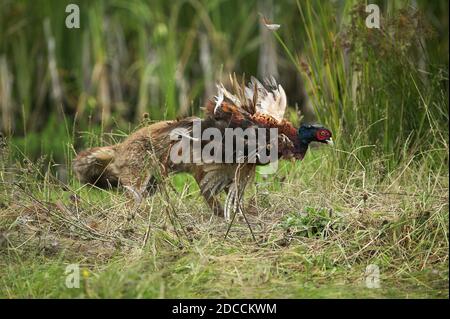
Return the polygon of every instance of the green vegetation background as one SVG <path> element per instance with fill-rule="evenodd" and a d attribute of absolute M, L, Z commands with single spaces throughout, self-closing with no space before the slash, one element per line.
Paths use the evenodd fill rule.
<path fill-rule="evenodd" d="M 330 297 L 448 297 L 448 1 L 404 0 L 362 1 L 263 0 L 259 1 L 192 0 L 182 1 L 93 1 L 1 0 L 0 5 L 0 130 L 5 137 L 0 140 L 1 156 L 0 217 L 0 296 L 5 297 Z M 226 80 L 229 73 L 261 76 L 274 69 L 288 96 L 288 118 L 297 124 L 301 121 L 319 121 L 333 130 L 336 149 L 313 149 L 302 163 L 283 163 L 278 173 L 257 185 L 258 192 L 249 190 L 250 210 L 257 210 L 255 231 L 262 243 L 256 248 L 244 223 L 238 223 L 224 242 L 225 223 L 211 218 L 192 180 L 184 175 L 173 177 L 169 199 L 160 194 L 147 201 L 131 227 L 126 220 L 130 208 L 121 192 L 105 192 L 84 188 L 71 179 L 70 162 L 76 151 L 88 146 L 113 143 L 149 121 L 142 116 L 147 112 L 151 121 L 201 113 L 200 106 L 214 93 L 216 80 Z M 68 290 L 64 285 L 64 266 L 71 261 L 83 265 L 83 290 Z M 369 290 L 359 285 L 366 266 L 373 263 L 381 266 L 383 290 Z M 65 7 L 71 2 L 80 6 L 81 26 L 78 30 L 65 28 Z M 166 209 L 175 206 L 190 240 L 178 238 L 167 218 Z M 381 10 L 381 29 L 367 29 L 365 4 L 377 3 Z M 268 31 L 261 22 L 260 12 L 281 26 L 276 32 Z M 68 183 L 63 187 L 52 179 L 53 174 Z M 26 219 L 37 215 L 38 225 Z"/>
<path fill-rule="evenodd" d="M 35 158 L 43 154 L 53 154 L 60 163 L 71 153 L 67 146 L 74 144 L 77 149 L 87 144 L 99 143 L 97 136 L 102 132 L 128 133 L 141 119 L 143 113 L 148 112 L 153 120 L 200 113 L 200 107 L 214 90 L 215 81 L 225 79 L 229 73 L 261 75 L 262 45 L 273 51 L 266 58 L 274 64 L 280 81 L 286 88 L 294 122 L 298 121 L 294 107 L 304 108 L 301 92 L 303 82 L 319 120 L 332 128 L 341 149 L 350 150 L 362 145 L 372 145 L 362 151 L 363 158 L 388 157 L 391 164 L 410 154 L 428 149 L 437 143 L 441 146 L 447 142 L 448 58 L 448 1 L 375 1 L 381 8 L 381 30 L 365 28 L 365 1 L 197 1 L 6 1 L 1 2 L 0 21 L 0 79 L 2 97 L 0 101 L 0 131 L 12 136 L 21 151 Z M 65 8 L 70 2 L 80 5 L 80 29 L 67 29 Z M 282 26 L 275 34 L 265 34 L 259 13 L 263 14 Z"/>

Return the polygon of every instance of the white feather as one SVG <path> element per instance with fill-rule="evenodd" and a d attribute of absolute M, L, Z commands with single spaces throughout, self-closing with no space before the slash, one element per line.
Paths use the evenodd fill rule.
<path fill-rule="evenodd" d="M 224 99 L 223 91 L 219 85 L 217 85 L 218 91 L 218 95 L 214 97 L 215 105 L 214 109 L 214 113 L 215 115 L 217 111 L 220 107 Z"/>
<path fill-rule="evenodd" d="M 256 104 L 255 106 L 256 112 L 263 114 L 267 114 L 279 121 L 283 119 L 287 103 L 287 98 L 284 90 L 281 85 L 279 85 L 273 77 L 267 78 L 264 81 L 264 85 L 254 77 L 251 77 L 251 82 L 244 89 L 244 93 L 246 101 L 242 101 L 235 95 L 229 92 L 221 83 L 217 85 L 218 92 L 214 99 L 215 104 L 214 111 L 214 115 L 220 109 L 221 105 L 225 98 L 229 100 L 238 107 L 242 107 L 242 104 L 252 104 L 256 93 Z"/>
<path fill-rule="evenodd" d="M 238 97 L 229 92 L 223 85 L 222 83 L 221 85 L 221 89 L 225 97 L 230 100 L 233 104 L 239 107 L 241 107 L 241 102 Z"/>
<path fill-rule="evenodd" d="M 281 85 L 277 84 L 276 80 L 272 76 L 264 81 L 265 85 L 264 85 L 259 81 L 256 78 L 252 77 L 250 82 L 246 88 L 245 91 L 246 98 L 250 101 L 252 100 L 255 93 L 255 88 L 256 86 L 257 94 L 256 111 L 263 114 L 267 114 L 273 117 L 279 121 L 283 119 L 286 108 L 287 102 L 287 98 L 284 90 Z"/>
<path fill-rule="evenodd" d="M 265 25 L 269 30 L 274 31 L 278 30 L 280 28 L 280 24 L 265 24 Z"/>

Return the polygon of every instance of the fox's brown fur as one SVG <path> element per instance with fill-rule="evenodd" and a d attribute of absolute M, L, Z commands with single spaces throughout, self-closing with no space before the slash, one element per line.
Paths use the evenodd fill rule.
<path fill-rule="evenodd" d="M 273 145 L 278 145 L 278 159 L 285 158 L 303 159 L 310 141 L 331 142 L 331 132 L 320 126 L 303 126 L 298 129 L 283 118 L 286 107 L 286 96 L 281 86 L 272 78 L 266 80 L 264 85 L 253 77 L 247 88 L 240 85 L 236 78 L 231 78 L 233 93 L 228 92 L 222 85 L 218 85 L 218 94 L 205 105 L 205 115 L 203 119 L 193 117 L 175 121 L 164 121 L 142 128 L 117 145 L 92 148 L 78 154 L 74 162 L 74 170 L 78 178 L 83 182 L 97 185 L 103 187 L 122 185 L 132 193 L 138 202 L 146 192 L 151 194 L 156 190 L 161 173 L 165 175 L 171 172 L 187 172 L 192 174 L 199 185 L 202 194 L 215 213 L 223 215 L 228 219 L 240 209 L 241 197 L 246 186 L 254 177 L 256 165 L 265 164 L 251 159 L 262 158 L 248 147 L 244 154 L 238 154 L 233 150 L 230 155 L 222 149 L 221 158 L 226 160 L 219 163 L 196 160 L 203 158 L 198 147 L 190 149 L 190 163 L 175 164 L 171 160 L 171 150 L 176 141 L 172 138 L 174 133 L 179 137 L 188 132 L 187 138 L 193 139 L 193 121 L 201 121 L 201 131 L 210 128 L 220 129 L 223 137 L 228 128 L 278 129 L 278 144 L 268 140 L 258 144 L 258 150 L 271 149 Z M 215 196 L 223 191 L 227 192 L 224 211 Z M 236 140 L 249 146 L 249 142 L 242 133 Z M 199 140 L 202 148 L 210 141 Z M 223 139 L 211 142 L 224 144 Z M 185 133 L 175 133 L 183 128 Z M 299 139 L 302 131 L 303 141 Z M 228 159 L 233 156 L 231 164 Z"/>
<path fill-rule="evenodd" d="M 73 165 L 74 171 L 77 177 L 81 182 L 95 185 L 102 188 L 121 185 L 133 193 L 138 200 L 145 193 L 152 194 L 157 188 L 160 173 L 167 174 L 173 172 L 187 172 L 194 176 L 206 201 L 216 214 L 223 216 L 223 209 L 215 196 L 223 190 L 228 192 L 232 187 L 237 189 L 234 200 L 229 205 L 236 205 L 248 181 L 254 174 L 254 166 L 243 167 L 240 171 L 239 183 L 236 182 L 236 172 L 239 165 L 235 164 L 174 164 L 170 159 L 170 149 L 174 142 L 170 137 L 171 132 L 177 128 L 191 128 L 193 120 L 200 120 L 192 117 L 177 121 L 162 121 L 140 129 L 132 134 L 121 143 L 110 146 L 90 148 L 79 153 L 74 160 Z"/>

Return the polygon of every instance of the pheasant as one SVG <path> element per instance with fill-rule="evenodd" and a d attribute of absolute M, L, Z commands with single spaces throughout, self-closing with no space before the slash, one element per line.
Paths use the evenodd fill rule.
<path fill-rule="evenodd" d="M 283 118 L 287 103 L 286 95 L 281 85 L 277 84 L 274 78 L 266 79 L 262 83 L 253 77 L 247 86 L 240 85 L 234 76 L 231 80 L 231 93 L 221 84 L 217 85 L 218 94 L 204 106 L 205 114 L 204 118 L 190 117 L 178 120 L 161 121 L 142 128 L 132 134 L 121 143 L 109 146 L 90 148 L 79 153 L 73 161 L 73 168 L 76 176 L 81 182 L 95 185 L 102 188 L 107 188 L 121 185 L 133 194 L 137 202 L 141 201 L 144 195 L 152 195 L 157 190 L 161 175 L 166 175 L 170 173 L 185 172 L 192 174 L 199 186 L 201 193 L 214 213 L 227 219 L 239 209 L 246 186 L 254 177 L 257 165 L 266 165 L 268 161 L 262 162 L 262 152 L 275 152 L 275 160 L 292 158 L 296 160 L 303 160 L 311 141 L 332 144 L 332 132 L 321 125 L 303 125 L 297 129 L 288 121 Z M 223 138 L 229 130 L 240 130 L 254 129 L 256 133 L 253 137 L 246 134 L 234 134 L 231 143 L 235 147 L 228 151 L 230 142 Z M 224 209 L 217 197 L 223 190 L 227 193 Z M 197 147 L 181 148 L 183 139 L 191 144 L 197 143 Z M 214 153 L 212 157 L 204 159 L 206 147 Z M 276 132 L 275 138 L 262 133 L 271 130 Z M 204 136 L 212 130 L 218 134 L 219 138 L 213 134 Z M 236 145 L 243 145 L 243 149 L 238 153 Z M 198 127 L 200 135 L 195 134 Z"/>

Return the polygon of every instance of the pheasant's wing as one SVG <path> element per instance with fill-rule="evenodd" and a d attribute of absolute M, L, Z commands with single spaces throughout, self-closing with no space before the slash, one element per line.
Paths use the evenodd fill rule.
<path fill-rule="evenodd" d="M 250 125 L 252 112 L 248 112 L 252 109 L 248 107 L 245 100 L 237 94 L 232 94 L 220 83 L 217 87 L 217 95 L 211 100 L 207 104 L 204 109 L 206 114 L 206 118 L 218 122 L 222 121 L 226 123 L 225 125 L 238 126 L 246 126 Z"/>
<path fill-rule="evenodd" d="M 246 87 L 239 84 L 235 78 L 231 78 L 232 88 L 232 92 L 228 91 L 222 84 L 217 84 L 218 93 L 211 102 L 205 107 L 207 116 L 219 119 L 229 119 L 233 113 L 237 119 L 250 117 L 256 113 L 269 116 L 277 122 L 282 122 L 286 110 L 287 98 L 284 89 L 276 81 L 273 77 L 267 78 L 262 82 L 251 76 L 251 80 Z"/>
<path fill-rule="evenodd" d="M 264 79 L 264 86 L 260 81 L 253 77 L 251 77 L 251 81 L 245 89 L 245 95 L 248 101 L 256 102 L 255 107 L 256 112 L 269 115 L 278 121 L 282 121 L 285 113 L 287 102 L 287 98 L 284 90 L 281 85 L 277 84 L 276 80 L 272 77 Z"/>
<path fill-rule="evenodd" d="M 279 140 L 285 140 L 290 143 L 283 143 L 279 145 L 280 154 L 288 154 L 294 151 L 294 144 L 298 143 L 297 129 L 289 122 L 283 118 L 286 108 L 286 95 L 281 85 L 278 85 L 273 77 L 264 80 L 264 85 L 253 76 L 250 83 L 246 87 L 238 84 L 236 78 L 232 79 L 232 91 L 227 90 L 222 84 L 218 85 L 218 93 L 205 107 L 207 116 L 206 121 L 210 121 L 212 126 L 224 128 L 240 128 L 245 129 L 250 127 L 259 128 L 274 128 L 278 129 Z M 266 140 L 266 144 L 272 142 Z M 257 145 L 262 147 L 265 145 Z"/>
<path fill-rule="evenodd" d="M 217 85 L 218 93 L 205 107 L 206 117 L 202 122 L 202 132 L 209 127 L 218 128 L 224 137 L 226 128 L 240 128 L 244 130 L 248 128 L 278 128 L 286 123 L 283 118 L 286 107 L 286 96 L 281 86 L 272 78 L 264 81 L 265 86 L 253 77 L 249 86 L 239 85 L 235 78 L 232 81 L 232 93 L 221 84 Z M 236 134 L 234 144 L 242 143 L 244 147 L 243 153 L 237 153 L 235 148 L 231 154 L 226 154 L 225 140 L 202 141 L 202 150 L 193 150 L 193 158 L 203 159 L 203 147 L 207 144 L 211 147 L 215 144 L 220 151 L 222 163 L 201 164 L 203 173 L 199 183 L 202 193 L 208 196 L 214 196 L 224 189 L 228 190 L 224 213 L 228 220 L 237 209 L 246 186 L 254 175 L 256 166 L 259 162 L 257 157 L 270 141 L 256 145 L 256 149 L 251 147 L 245 134 Z M 279 135 L 283 135 L 283 129 Z"/>

